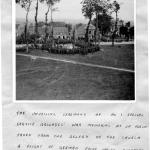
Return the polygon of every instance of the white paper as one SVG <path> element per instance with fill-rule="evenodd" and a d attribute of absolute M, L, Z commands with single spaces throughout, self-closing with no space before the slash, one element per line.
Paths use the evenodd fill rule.
<path fill-rule="evenodd" d="M 14 25 L 11 23 L 14 22 L 12 16 L 12 12 L 14 9 L 10 0 L 3 0 L 2 3 L 2 46 L 1 50 L 2 56 L 2 96 L 3 118 L 3 149 L 6 150 L 14 149 L 19 150 L 37 149 L 42 150 L 48 149 L 59 150 L 65 149 L 94 150 L 148 150 L 148 128 L 149 124 L 148 115 L 149 110 L 148 106 L 149 102 L 148 95 L 148 67 L 147 24 L 147 0 L 137 0 L 136 3 L 136 73 L 136 100 L 123 102 L 124 101 L 104 101 L 102 102 L 98 101 L 93 103 L 92 101 L 88 102 L 77 102 L 69 101 L 65 102 L 61 101 L 45 102 L 38 102 L 34 101 L 26 102 L 18 102 L 13 99 L 14 85 L 14 67 L 13 53 L 14 55 L 13 47 L 14 41 L 12 33 Z M 40 137 L 42 133 L 48 136 L 46 137 Z M 45 122 L 47 126 L 42 126 Z"/>

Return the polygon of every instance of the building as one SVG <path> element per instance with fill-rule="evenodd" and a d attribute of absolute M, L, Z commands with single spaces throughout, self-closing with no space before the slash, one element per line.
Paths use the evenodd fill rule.
<path fill-rule="evenodd" d="M 54 38 L 69 39 L 71 38 L 70 35 L 68 28 L 65 26 L 65 23 L 59 23 L 61 24 L 57 23 L 54 23 L 53 26 L 53 34 Z M 24 25 L 18 25 L 17 23 L 16 28 L 16 36 L 20 36 L 24 31 L 25 27 Z M 46 28 L 44 24 L 42 24 L 38 26 L 38 32 L 41 37 L 44 37 L 45 35 L 45 28 Z M 30 24 L 28 28 L 28 33 L 29 31 L 30 35 L 34 34 L 35 28 L 36 27 L 32 24 Z M 47 28 L 48 28 L 48 30 L 49 36 L 52 32 L 52 26 L 49 24 Z"/>
<path fill-rule="evenodd" d="M 81 25 L 77 27 L 76 27 L 75 31 L 75 35 L 77 39 L 80 39 L 85 38 L 85 37 L 87 26 L 86 24 L 83 24 Z M 95 26 L 94 26 L 91 24 L 90 23 L 89 30 L 89 34 L 88 32 L 89 40 L 90 40 L 94 38 L 95 34 Z"/>
<path fill-rule="evenodd" d="M 56 38 L 65 39 L 70 39 L 70 37 L 69 32 L 67 27 L 54 27 L 53 30 L 53 34 L 54 38 L 55 38 L 58 39 Z"/>

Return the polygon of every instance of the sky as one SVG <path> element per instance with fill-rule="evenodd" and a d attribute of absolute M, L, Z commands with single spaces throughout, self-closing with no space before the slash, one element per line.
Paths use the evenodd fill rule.
<path fill-rule="evenodd" d="M 58 9 L 58 11 L 54 12 L 53 16 L 54 20 L 58 21 L 73 22 L 79 22 L 84 23 L 82 22 L 87 22 L 87 20 L 83 15 L 81 11 L 82 6 L 81 3 L 82 0 L 60 0 L 60 2 L 53 7 L 59 8 Z M 119 18 L 126 21 L 133 21 L 134 19 L 134 0 L 117 0 L 121 7 L 118 16 Z M 43 21 L 44 21 L 45 17 L 45 13 L 47 9 L 47 6 L 44 4 L 40 4 L 39 9 L 38 20 Z M 16 5 L 16 16 L 17 20 L 20 19 L 25 19 L 25 12 L 23 8 L 22 8 L 18 5 Z M 29 15 L 29 19 L 30 21 L 34 20 L 35 10 L 35 2 L 33 2 L 32 5 L 31 10 Z M 49 18 L 50 20 L 50 15 Z M 34 1 L 36 0 L 32 0 Z"/>

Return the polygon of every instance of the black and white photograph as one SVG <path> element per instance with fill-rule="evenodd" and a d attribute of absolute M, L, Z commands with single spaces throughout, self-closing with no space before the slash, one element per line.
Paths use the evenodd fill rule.
<path fill-rule="evenodd" d="M 2 127 L 0 144 L 3 150 L 104 150 L 149 150 L 149 95 L 150 91 L 149 86 L 149 49 L 150 27 L 148 16 L 150 9 L 148 6 L 148 0 L 2 0 L 0 14 L 1 25 L 0 30 L 1 37 L 0 41 L 1 53 L 0 69 L 1 75 L 0 81 L 1 97 L 1 114 L 0 122 Z"/>
<path fill-rule="evenodd" d="M 135 101 L 135 92 L 136 54 L 136 48 L 135 43 L 136 39 L 135 28 L 136 23 L 135 12 L 135 0 L 16 0 L 15 7 L 15 53 L 14 51 L 15 57 L 15 99 L 18 101 L 28 100 L 29 101 L 47 101 L 64 100 L 71 101 L 75 100 L 84 101 L 88 100 L 89 101 Z"/>

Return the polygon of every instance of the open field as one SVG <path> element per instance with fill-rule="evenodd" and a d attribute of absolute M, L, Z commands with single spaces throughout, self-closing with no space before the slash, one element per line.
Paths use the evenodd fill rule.
<path fill-rule="evenodd" d="M 49 56 L 53 58 L 62 59 L 72 60 L 80 62 L 90 63 L 95 64 L 108 66 L 121 68 L 130 69 L 134 70 L 134 45 L 132 44 L 130 45 L 116 45 L 115 47 L 109 46 L 102 46 L 102 51 L 91 54 L 85 55 L 86 56 L 80 55 L 66 55 L 50 54 L 46 51 L 36 50 L 30 52 L 31 55 L 42 56 Z"/>
<path fill-rule="evenodd" d="M 113 69 L 109 69 L 85 65 L 75 64 L 66 62 L 51 60 L 31 58 L 17 55 L 16 58 L 16 96 L 17 100 L 80 100 L 134 100 L 134 72 L 122 71 L 117 70 Z M 108 46 L 103 46 L 104 51 L 99 52 L 85 56 L 79 55 L 59 55 L 49 54 L 46 52 L 42 52 L 38 50 L 38 52 L 34 51 L 31 52 L 30 55 L 34 55 L 54 58 L 61 59 L 70 60 L 78 62 L 107 66 L 126 69 L 134 70 L 134 45 L 123 45 L 114 47 Z"/>

